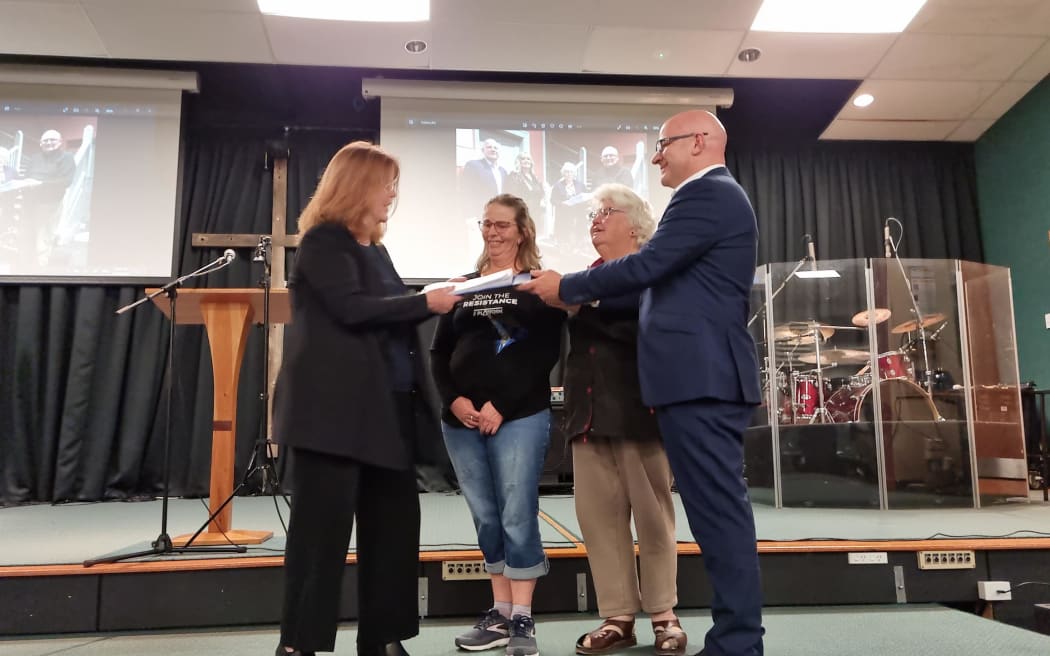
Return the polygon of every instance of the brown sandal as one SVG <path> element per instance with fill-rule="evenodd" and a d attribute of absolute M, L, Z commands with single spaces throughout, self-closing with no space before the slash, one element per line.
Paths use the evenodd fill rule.
<path fill-rule="evenodd" d="M 606 619 L 598 629 L 580 636 L 576 643 L 576 653 L 583 655 L 593 655 L 606 654 L 637 645 L 634 627 L 634 619 L 628 621 L 611 619 Z M 590 637 L 590 646 L 584 646 L 584 640 Z"/>
<path fill-rule="evenodd" d="M 652 622 L 655 639 L 654 652 L 656 656 L 682 656 L 686 653 L 687 643 L 687 635 L 682 628 L 679 619 L 675 619 Z"/>

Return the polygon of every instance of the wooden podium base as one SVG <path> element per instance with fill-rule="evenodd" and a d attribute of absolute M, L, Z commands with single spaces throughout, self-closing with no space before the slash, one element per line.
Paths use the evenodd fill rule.
<path fill-rule="evenodd" d="M 259 544 L 273 537 L 273 531 L 240 530 L 233 529 L 224 533 L 208 531 L 202 533 L 193 541 L 192 545 L 211 546 L 241 545 L 250 544 Z M 173 546 L 184 547 L 193 534 L 185 534 L 172 539 Z"/>

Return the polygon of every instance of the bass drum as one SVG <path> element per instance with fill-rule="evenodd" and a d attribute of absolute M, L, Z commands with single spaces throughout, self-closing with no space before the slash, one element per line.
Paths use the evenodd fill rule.
<path fill-rule="evenodd" d="M 931 396 L 919 385 L 907 379 L 898 378 L 879 381 L 881 403 L 883 408 L 882 417 L 884 421 L 936 421 L 942 419 Z M 872 385 L 868 385 L 856 395 L 856 404 L 852 410 L 852 422 L 872 422 L 874 417 Z"/>

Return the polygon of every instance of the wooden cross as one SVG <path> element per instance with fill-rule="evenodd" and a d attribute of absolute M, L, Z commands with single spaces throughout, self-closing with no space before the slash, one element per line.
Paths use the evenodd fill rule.
<path fill-rule="evenodd" d="M 247 234 L 193 233 L 191 237 L 191 247 L 232 248 L 243 248 L 256 247 L 263 235 L 271 238 L 271 289 L 286 288 L 285 263 L 285 249 L 298 247 L 299 236 L 286 234 L 287 184 L 287 155 L 274 158 L 271 235 Z M 273 390 L 282 359 L 283 349 L 283 325 L 271 323 L 269 327 L 268 370 L 267 390 L 268 402 L 267 440 L 272 439 L 272 416 Z"/>

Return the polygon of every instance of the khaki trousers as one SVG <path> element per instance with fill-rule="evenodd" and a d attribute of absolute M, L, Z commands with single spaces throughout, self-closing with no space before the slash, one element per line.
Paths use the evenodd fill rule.
<path fill-rule="evenodd" d="M 673 608 L 677 603 L 677 552 L 675 534 L 675 517 L 671 491 L 672 477 L 666 454 L 659 441 L 635 441 L 587 436 L 572 440 L 576 514 L 581 528 L 596 592 L 600 616 L 633 615 L 642 610 L 652 615 Z M 632 513 L 637 534 L 640 572 L 636 562 L 631 523 Z"/>

